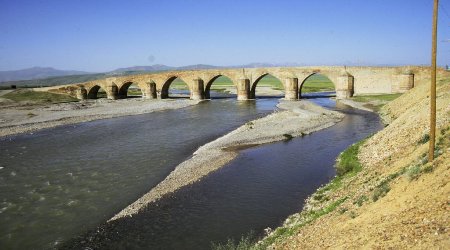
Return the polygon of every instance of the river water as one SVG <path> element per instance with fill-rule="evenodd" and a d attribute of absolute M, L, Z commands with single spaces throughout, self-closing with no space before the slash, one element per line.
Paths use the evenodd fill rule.
<path fill-rule="evenodd" d="M 376 115 L 344 106 L 339 108 L 329 98 L 318 98 L 313 101 L 348 114 L 343 121 L 332 127 L 304 137 L 245 150 L 232 162 L 195 184 L 181 190 L 151 206 L 138 215 L 95 228 L 165 178 L 176 165 L 188 158 L 198 147 L 251 120 L 271 112 L 279 99 L 259 99 L 253 102 L 238 102 L 234 99 L 221 99 L 178 110 L 165 111 L 136 116 L 97 121 L 45 130 L 36 133 L 11 137 L 0 140 L 0 195 L 0 248 L 52 248 L 76 235 L 82 235 L 69 241 L 63 246 L 68 248 L 86 246 L 97 248 L 195 249 L 208 249 L 212 242 L 223 242 L 230 238 L 237 238 L 253 230 L 258 233 L 264 228 L 277 226 L 289 215 L 299 210 L 305 198 L 334 175 L 333 163 L 338 153 L 354 142 L 380 129 L 382 125 Z"/>

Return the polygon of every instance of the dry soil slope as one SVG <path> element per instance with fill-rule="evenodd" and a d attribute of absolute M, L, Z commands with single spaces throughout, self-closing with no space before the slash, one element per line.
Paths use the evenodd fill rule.
<path fill-rule="evenodd" d="M 438 77 L 437 122 L 438 146 L 437 157 L 432 164 L 426 163 L 428 145 L 424 136 L 429 130 L 429 92 L 428 81 L 423 82 L 409 92 L 383 107 L 382 112 L 390 123 L 387 127 L 367 140 L 360 149 L 358 157 L 363 164 L 363 170 L 353 177 L 345 179 L 341 188 L 325 194 L 329 197 L 325 199 L 310 198 L 305 210 L 328 206 L 337 200 L 345 198 L 344 202 L 331 212 L 294 232 L 293 236 L 281 237 L 269 248 L 294 249 L 309 249 L 336 248 L 340 249 L 357 248 L 382 249 L 387 248 L 414 249 L 450 249 L 450 115 L 450 75 L 446 74 Z M 295 216 L 285 222 L 285 226 L 292 227 Z"/>

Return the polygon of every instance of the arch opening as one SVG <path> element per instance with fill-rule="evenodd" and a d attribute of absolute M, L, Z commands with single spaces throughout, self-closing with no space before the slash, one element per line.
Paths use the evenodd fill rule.
<path fill-rule="evenodd" d="M 105 90 L 98 85 L 94 85 L 96 86 L 91 87 L 88 92 L 87 94 L 87 98 L 90 99 L 96 99 L 107 98 L 107 94 Z"/>
<path fill-rule="evenodd" d="M 136 83 L 132 82 L 127 82 L 122 85 L 118 92 L 119 96 L 119 98 L 138 98 L 143 97 L 142 89 Z"/>
<path fill-rule="evenodd" d="M 319 73 L 313 73 L 303 80 L 299 87 L 299 96 L 300 98 L 304 98 L 303 94 L 307 94 L 306 97 L 313 97 L 318 95 L 322 96 L 325 94 L 328 96 L 336 96 L 335 85 L 327 76 Z"/>
<path fill-rule="evenodd" d="M 270 97 L 278 98 L 282 96 L 283 96 L 284 86 L 282 82 L 276 77 L 271 74 L 267 73 L 266 73 L 257 78 L 252 85 L 250 89 L 250 99 L 255 99 L 256 97 L 256 87 L 259 86 L 258 89 L 258 96 L 264 96 L 265 98 Z"/>
<path fill-rule="evenodd" d="M 173 76 L 168 79 L 164 84 L 161 90 L 161 99 L 172 98 L 188 98 L 190 97 L 190 93 L 189 86 L 181 79 L 179 77 Z"/>
<path fill-rule="evenodd" d="M 206 99 L 219 98 L 228 98 L 231 96 L 236 96 L 236 94 L 232 94 L 232 91 L 235 90 L 235 87 L 232 80 L 228 77 L 223 75 L 218 75 L 214 77 L 207 83 L 206 84 L 204 94 L 205 92 L 205 97 Z"/>

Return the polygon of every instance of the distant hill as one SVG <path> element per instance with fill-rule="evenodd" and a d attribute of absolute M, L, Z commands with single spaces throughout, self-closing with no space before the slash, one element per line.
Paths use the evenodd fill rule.
<path fill-rule="evenodd" d="M 184 70 L 205 69 L 210 69 L 219 68 L 221 67 L 210 65 L 200 64 L 184 66 L 179 67 L 175 67 L 159 64 L 154 64 L 156 65 L 146 66 L 136 66 L 123 68 L 119 68 L 112 71 L 108 72 L 108 74 L 120 73 L 133 72 L 156 72 L 174 70 Z"/>
<path fill-rule="evenodd" d="M 60 70 L 49 67 L 34 67 L 20 70 L 6 71 L 0 71 L 0 82 L 22 80 L 41 79 L 50 77 L 61 76 L 73 75 L 92 74 L 88 72 L 77 71 L 71 70 Z"/>
<path fill-rule="evenodd" d="M 136 66 L 123 68 L 119 68 L 112 71 L 108 72 L 109 74 L 114 73 L 134 72 L 139 71 L 151 72 L 158 71 L 162 71 L 173 70 L 177 68 L 165 65 L 159 64 L 154 64 L 156 65 L 146 66 Z"/>

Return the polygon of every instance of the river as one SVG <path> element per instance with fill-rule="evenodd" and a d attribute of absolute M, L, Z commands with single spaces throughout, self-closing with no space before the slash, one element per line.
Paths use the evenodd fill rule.
<path fill-rule="evenodd" d="M 354 142 L 382 128 L 379 118 L 374 114 L 344 106 L 338 107 L 329 98 L 318 98 L 313 101 L 348 114 L 343 121 L 332 127 L 301 138 L 243 150 L 239 157 L 197 183 L 181 190 L 151 206 L 136 216 L 101 226 L 98 234 L 95 228 L 161 181 L 181 162 L 187 159 L 199 147 L 248 121 L 271 113 L 279 99 L 270 98 L 249 102 L 238 102 L 234 99 L 219 99 L 183 109 L 97 121 L 45 130 L 34 133 L 5 138 L 0 141 L 1 150 L 0 191 L 1 196 L 0 233 L 0 247 L 5 248 L 52 248 L 77 235 L 82 235 L 67 242 L 64 247 L 88 246 L 110 248 L 197 249 L 208 249 L 212 242 L 223 242 L 230 238 L 237 238 L 252 231 L 260 233 L 263 228 L 277 226 L 289 215 L 299 210 L 305 198 L 334 175 L 333 163 L 338 153 Z M 90 237 L 93 241 L 86 243 Z"/>

